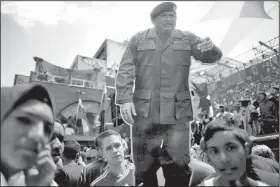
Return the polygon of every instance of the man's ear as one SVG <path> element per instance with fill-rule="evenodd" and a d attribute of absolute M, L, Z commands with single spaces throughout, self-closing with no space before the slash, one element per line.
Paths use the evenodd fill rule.
<path fill-rule="evenodd" d="M 246 142 L 245 145 L 245 150 L 246 158 L 249 158 L 251 155 L 253 143 L 251 142 Z"/>
<path fill-rule="evenodd" d="M 99 155 L 103 157 L 104 158 L 105 158 L 103 153 L 101 149 L 101 148 L 98 147 L 97 149 L 99 153 Z"/>
<path fill-rule="evenodd" d="M 128 146 L 125 140 L 122 138 L 121 141 L 123 146 L 125 150 L 125 152 L 128 148 Z"/>

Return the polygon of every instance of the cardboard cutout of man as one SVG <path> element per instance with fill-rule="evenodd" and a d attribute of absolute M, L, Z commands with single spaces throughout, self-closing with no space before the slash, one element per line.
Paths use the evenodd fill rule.
<path fill-rule="evenodd" d="M 191 56 L 200 61 L 207 64 L 214 63 L 222 58 L 222 52 L 212 42 L 209 37 L 202 39 L 187 31 L 183 31 L 175 29 L 177 17 L 176 16 L 176 5 L 171 2 L 164 2 L 155 7 L 152 11 L 150 15 L 154 28 L 143 31 L 138 33 L 132 37 L 126 49 L 121 61 L 116 81 L 116 103 L 121 105 L 121 113 L 122 117 L 128 124 L 132 124 L 133 158 L 136 168 L 135 174 L 136 180 L 136 186 L 143 182 L 145 186 L 158 186 L 156 172 L 160 166 L 163 168 L 164 176 L 166 180 L 166 186 L 188 186 L 191 172 L 188 166 L 189 160 L 189 127 L 187 122 L 193 119 L 191 99 L 189 88 L 189 74 L 191 62 Z M 133 93 L 133 86 L 136 87 Z"/>

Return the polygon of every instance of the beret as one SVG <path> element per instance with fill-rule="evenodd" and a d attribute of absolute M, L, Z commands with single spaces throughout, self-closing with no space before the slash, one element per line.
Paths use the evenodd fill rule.
<path fill-rule="evenodd" d="M 151 19 L 154 20 L 156 16 L 164 12 L 176 12 L 177 7 L 175 3 L 171 2 L 164 2 L 160 4 L 155 7 L 152 11 L 150 15 Z"/>

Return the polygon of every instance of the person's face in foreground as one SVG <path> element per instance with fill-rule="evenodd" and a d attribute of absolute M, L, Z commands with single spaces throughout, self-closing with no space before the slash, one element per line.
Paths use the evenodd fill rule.
<path fill-rule="evenodd" d="M 52 110 L 48 104 L 35 100 L 29 100 L 12 111 L 10 115 L 2 122 L 1 131 L 1 164 L 4 163 L 8 167 L 13 170 L 19 170 L 26 169 L 31 167 L 35 164 L 37 156 L 44 147 L 50 142 L 50 138 L 53 130 L 53 122 L 54 120 Z"/>
<path fill-rule="evenodd" d="M 222 177 L 228 181 L 235 180 L 239 179 L 244 173 L 246 169 L 246 158 L 247 154 L 244 148 L 232 132 L 228 131 L 219 131 L 214 134 L 212 138 L 209 139 L 206 143 L 207 150 L 206 150 L 208 158 L 217 172 L 219 172 Z"/>
<path fill-rule="evenodd" d="M 109 164 L 118 164 L 121 162 L 123 162 L 124 158 L 125 149 L 122 142 L 121 137 L 120 137 L 116 135 L 112 135 L 105 138 L 102 141 L 101 148 L 103 157 L 106 159 Z"/>

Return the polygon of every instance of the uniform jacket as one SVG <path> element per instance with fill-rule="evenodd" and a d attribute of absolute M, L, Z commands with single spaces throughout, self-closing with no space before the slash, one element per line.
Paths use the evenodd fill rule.
<path fill-rule="evenodd" d="M 271 101 L 270 101 L 267 99 L 261 102 L 259 108 L 260 106 L 260 112 L 264 120 L 265 119 L 276 120 L 277 113 L 275 104 Z"/>
<path fill-rule="evenodd" d="M 143 117 L 150 122 L 157 124 L 172 124 L 184 122 L 187 120 L 192 120 L 193 116 L 189 87 L 189 76 L 191 61 L 191 56 L 200 61 L 207 64 L 214 63 L 222 58 L 222 53 L 215 45 L 212 50 L 203 53 L 197 49 L 197 44 L 202 40 L 192 33 L 178 30 L 173 30 L 165 45 L 162 44 L 154 29 L 149 29 L 144 31 L 140 32 L 133 36 L 128 45 L 121 61 L 116 81 L 116 103 L 121 104 L 129 102 L 133 102 L 136 109 L 137 116 Z M 135 86 L 135 92 L 132 91 L 133 85 Z"/>
<path fill-rule="evenodd" d="M 81 172 L 83 168 L 84 167 L 75 163 L 69 163 L 69 164 L 63 167 L 64 168 L 59 168 L 58 171 L 57 171 L 54 179 L 59 186 L 62 187 L 74 187 L 78 185 L 79 177 L 80 179 Z"/>

